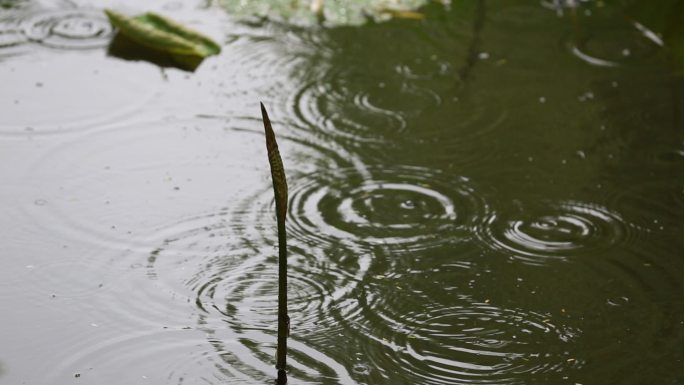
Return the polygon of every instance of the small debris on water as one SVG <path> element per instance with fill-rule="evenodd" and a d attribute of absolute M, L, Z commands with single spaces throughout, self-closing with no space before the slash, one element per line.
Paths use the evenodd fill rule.
<path fill-rule="evenodd" d="M 43 87 L 43 83 L 41 82 L 37 82 L 36 81 L 35 86 L 40 88 Z"/>
<path fill-rule="evenodd" d="M 546 98 L 542 96 L 543 97 L 539 97 L 539 103 L 546 103 Z"/>
<path fill-rule="evenodd" d="M 628 48 L 622 50 L 622 55 L 626 57 L 629 56 L 630 56 L 631 52 Z"/>
<path fill-rule="evenodd" d="M 81 376 L 81 374 L 79 373 L 75 373 L 74 376 L 76 378 L 80 378 Z"/>
<path fill-rule="evenodd" d="M 579 96 L 578 99 L 580 102 L 584 102 L 589 100 L 593 100 L 594 98 L 594 93 L 589 91 Z"/>
<path fill-rule="evenodd" d="M 489 53 L 485 52 L 482 52 L 478 54 L 478 58 L 481 60 L 485 60 L 489 58 L 490 57 Z"/>
<path fill-rule="evenodd" d="M 37 206 L 45 206 L 47 203 L 47 201 L 43 199 L 38 199 L 34 201 L 34 204 Z"/>

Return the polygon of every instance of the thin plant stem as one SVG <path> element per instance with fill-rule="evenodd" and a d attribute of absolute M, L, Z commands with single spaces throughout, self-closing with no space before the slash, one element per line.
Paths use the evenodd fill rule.
<path fill-rule="evenodd" d="M 285 378 L 287 345 L 287 339 L 289 335 L 289 318 L 287 310 L 287 250 L 285 221 L 287 212 L 288 191 L 284 168 L 279 152 L 278 147 L 269 117 L 263 103 L 261 105 L 262 117 L 265 129 L 267 152 L 270 166 L 275 199 L 278 235 L 279 259 L 279 271 L 278 275 L 279 279 L 278 292 L 278 333 L 277 342 L 276 365 L 279 380 Z"/>

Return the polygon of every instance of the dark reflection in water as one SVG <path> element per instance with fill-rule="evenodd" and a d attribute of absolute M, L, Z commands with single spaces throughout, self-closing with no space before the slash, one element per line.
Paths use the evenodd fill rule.
<path fill-rule="evenodd" d="M 291 384 L 682 384 L 684 323 L 682 239 L 684 204 L 681 80 L 656 33 L 615 2 L 515 1 L 504 4 L 480 1 L 427 5 L 422 21 L 397 19 L 358 27 L 300 27 L 254 17 L 237 21 L 203 2 L 150 2 L 145 5 L 221 38 L 223 53 L 206 61 L 192 73 L 107 57 L 105 50 L 113 32 L 94 3 L 14 2 L 0 14 L 0 153 L 1 201 L 0 350 L 2 379 L 10 383 L 276 384 L 277 252 L 274 206 L 257 102 L 268 102 L 291 185 L 288 224 L 291 334 L 287 378 Z"/>

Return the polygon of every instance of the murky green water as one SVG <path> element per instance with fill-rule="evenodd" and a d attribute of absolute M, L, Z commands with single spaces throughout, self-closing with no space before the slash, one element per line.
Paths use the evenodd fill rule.
<path fill-rule="evenodd" d="M 552 7 L 552 1 L 479 1 L 425 7 L 426 20 L 399 20 L 356 27 L 294 27 L 255 18 L 237 19 L 203 2 L 127 2 L 131 11 L 157 10 L 203 31 L 222 42 L 223 52 L 191 73 L 106 56 L 112 30 L 97 8 L 121 3 L 82 1 L 0 1 L 0 335 L 0 384 L 264 384 L 275 377 L 276 261 L 275 215 L 258 102 L 268 105 L 290 182 L 290 384 L 684 384 L 684 148 L 682 83 L 657 38 L 624 14 L 620 4 L 585 1 L 575 9 Z"/>

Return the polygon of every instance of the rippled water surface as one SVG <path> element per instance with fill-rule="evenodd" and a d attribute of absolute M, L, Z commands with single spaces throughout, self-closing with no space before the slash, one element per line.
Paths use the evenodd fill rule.
<path fill-rule="evenodd" d="M 684 384 L 684 134 L 681 66 L 672 61 L 660 36 L 635 19 L 620 2 L 578 1 L 436 2 L 420 10 L 426 19 L 398 19 L 358 26 L 302 26 L 228 14 L 212 1 L 184 1 L 122 2 L 0 0 L 0 384 L 262 384 L 274 381 L 277 304 L 277 248 L 274 206 L 258 101 L 269 108 L 289 180 L 289 375 L 291 384 Z M 222 54 L 208 59 L 193 73 L 110 56 L 107 49 L 114 32 L 101 11 L 104 6 L 122 7 L 131 12 L 160 11 L 210 35 L 222 44 Z"/>

